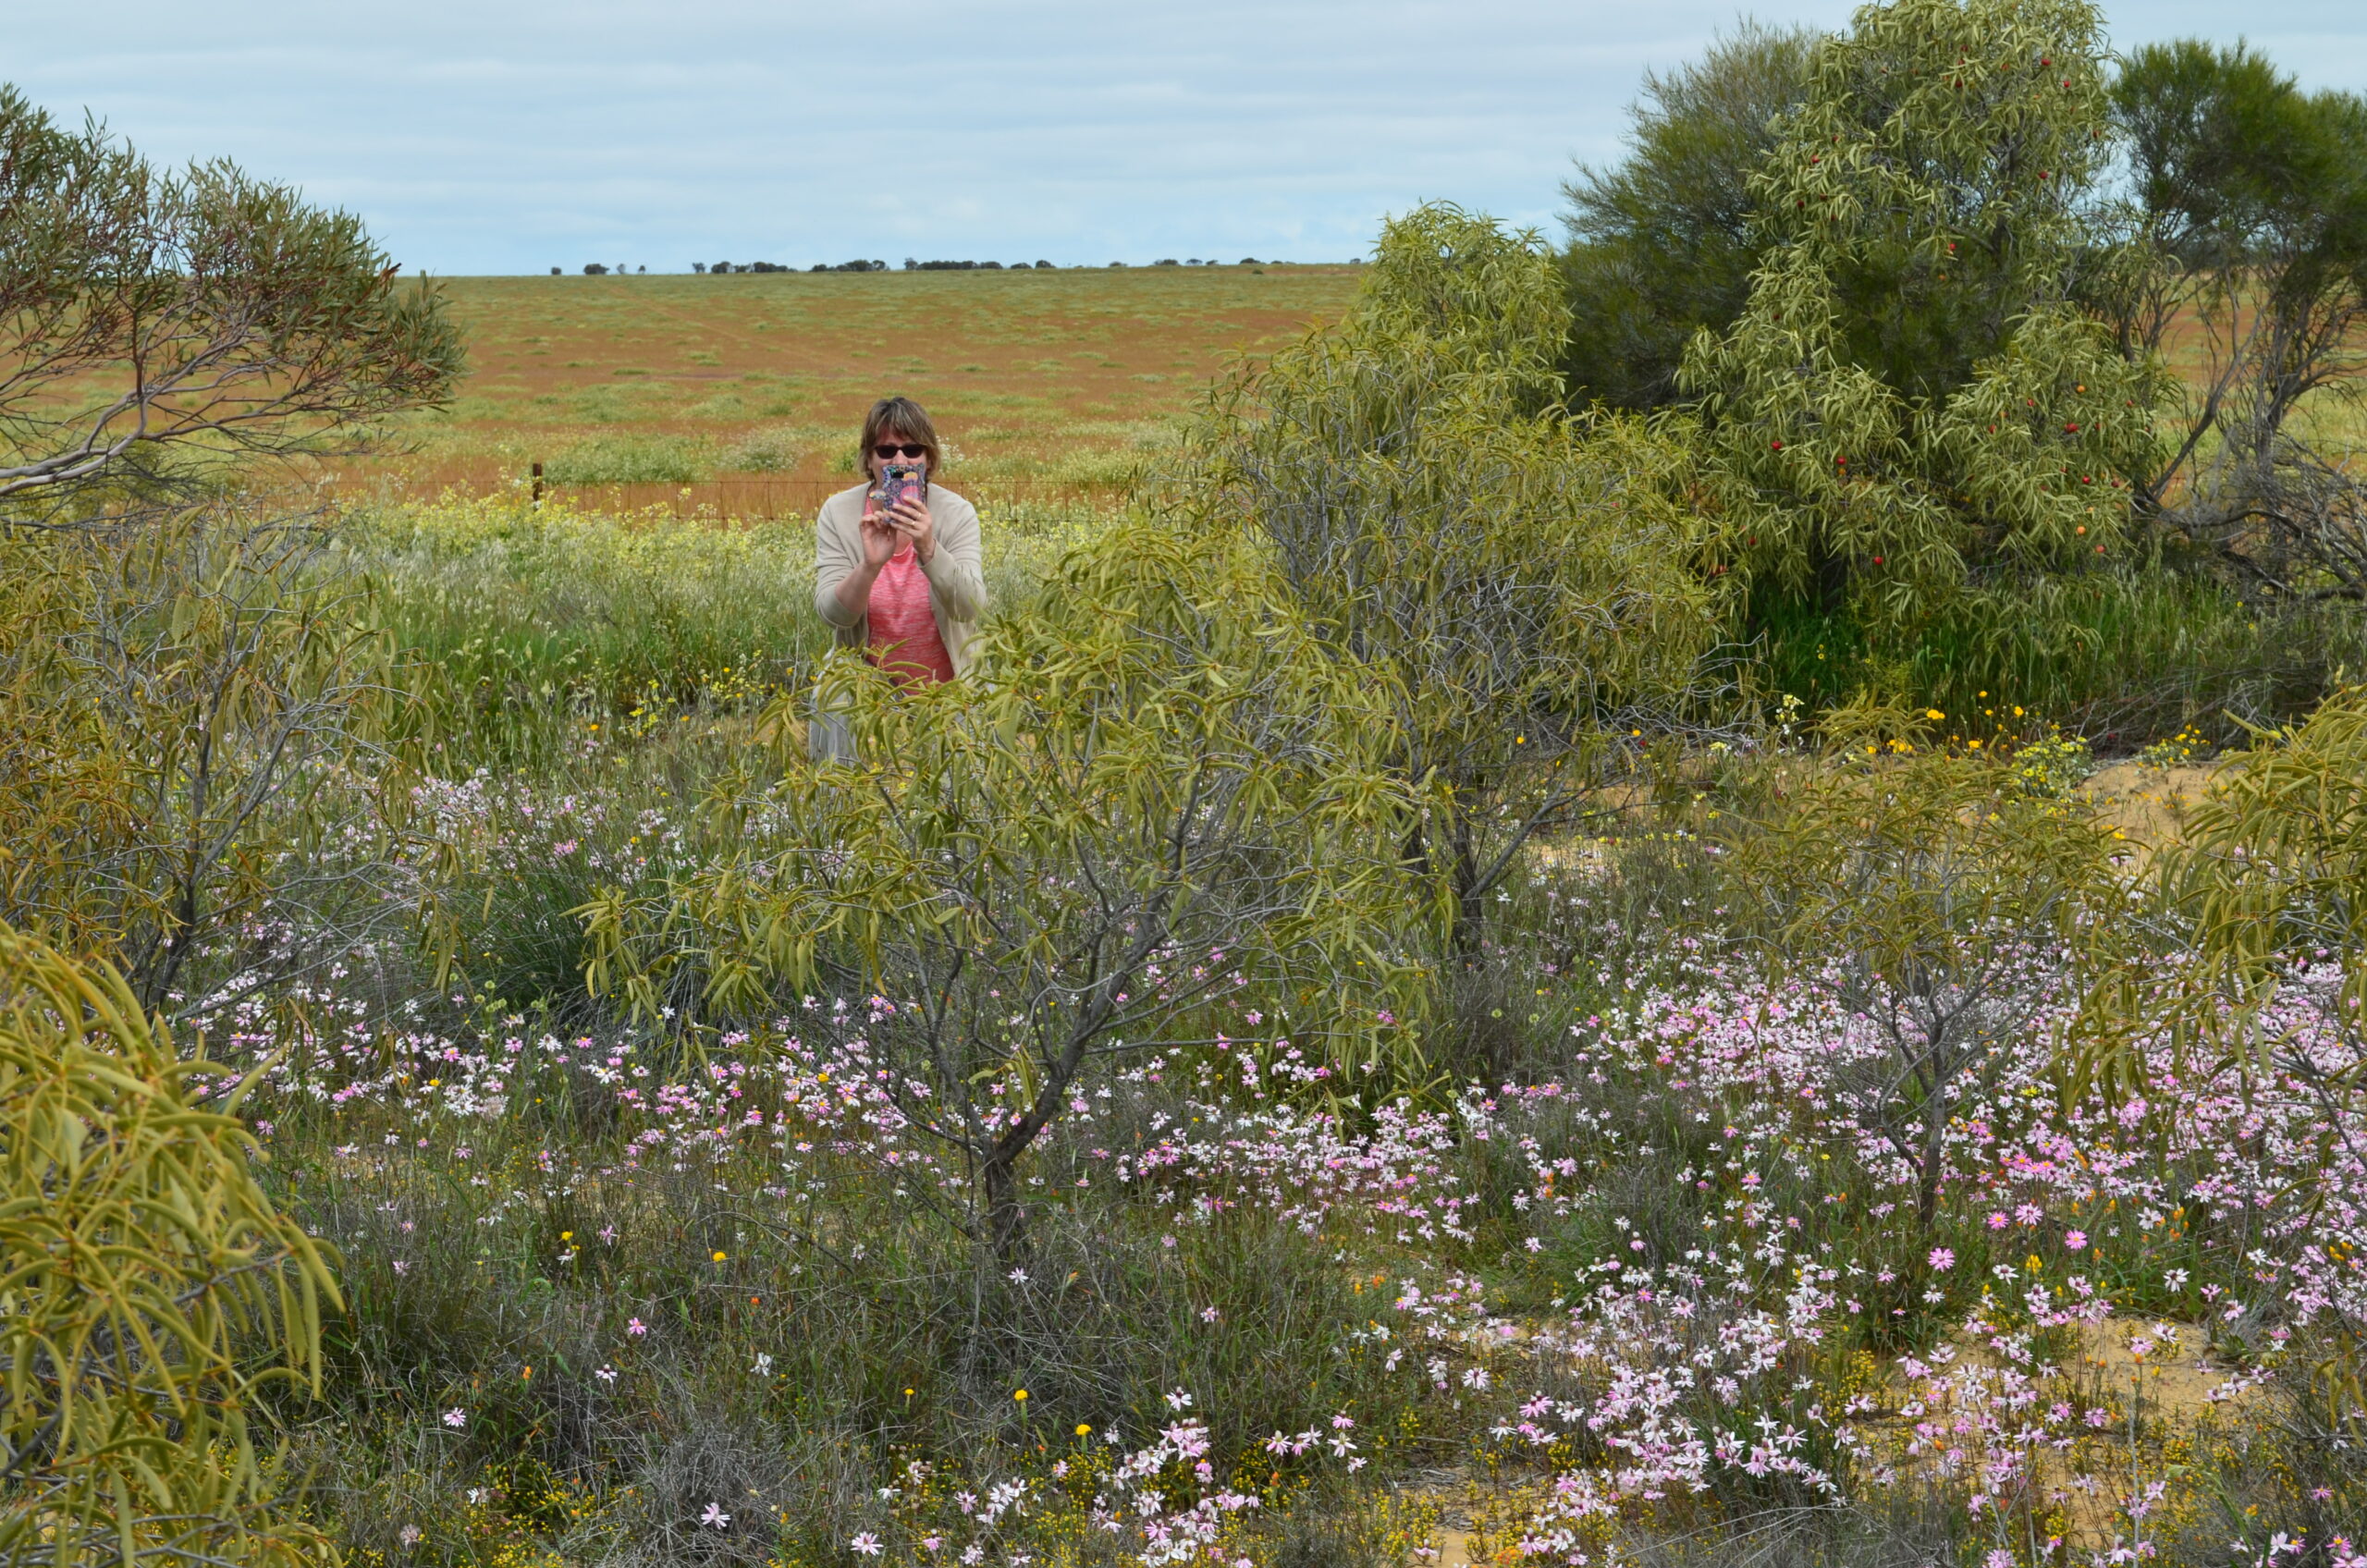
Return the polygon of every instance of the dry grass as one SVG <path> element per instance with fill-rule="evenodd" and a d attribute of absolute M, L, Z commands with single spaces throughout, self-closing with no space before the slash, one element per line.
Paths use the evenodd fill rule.
<path fill-rule="evenodd" d="M 1346 307 L 1359 272 L 1352 266 L 1180 268 L 455 279 L 446 287 L 469 336 L 472 369 L 451 410 L 410 420 L 397 433 L 407 452 L 349 469 L 344 484 L 407 495 L 487 494 L 522 483 L 531 462 L 635 477 L 572 485 L 579 504 L 618 510 L 656 505 L 748 518 L 801 514 L 849 482 L 853 437 L 865 408 L 878 395 L 907 393 L 928 406 L 951 447 L 945 479 L 966 493 L 1000 500 L 1097 498 L 1121 490 L 1134 459 L 1167 440 L 1212 377 L 1235 353 L 1266 350 Z"/>

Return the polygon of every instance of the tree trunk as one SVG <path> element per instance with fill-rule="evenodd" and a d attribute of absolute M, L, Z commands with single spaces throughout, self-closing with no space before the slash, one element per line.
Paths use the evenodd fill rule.
<path fill-rule="evenodd" d="M 1945 1117 L 1943 1096 L 1935 1090 L 1926 1104 L 1924 1145 L 1921 1154 L 1918 1202 L 1918 1212 L 1920 1228 L 1928 1235 L 1935 1220 L 1943 1167 Z"/>
<path fill-rule="evenodd" d="M 987 1240 L 999 1264 L 1008 1268 L 1018 1268 L 1024 1253 L 1026 1217 L 1017 1192 L 1016 1160 L 1024 1145 L 1007 1152 L 999 1145 L 981 1168 L 981 1181 L 986 1199 Z"/>
<path fill-rule="evenodd" d="M 1452 937 L 1454 955 L 1466 966 L 1478 962 L 1484 910 L 1472 829 L 1467 815 L 1458 808 L 1453 812 L 1452 844 L 1455 914 Z"/>

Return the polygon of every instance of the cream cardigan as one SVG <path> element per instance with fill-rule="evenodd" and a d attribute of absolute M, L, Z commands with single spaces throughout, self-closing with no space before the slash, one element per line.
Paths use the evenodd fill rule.
<path fill-rule="evenodd" d="M 922 569 L 930 584 L 931 611 L 957 677 L 968 673 L 979 620 L 985 614 L 987 598 L 979 523 L 975 509 L 969 501 L 938 484 L 929 485 L 926 501 L 934 522 L 935 549 Z M 819 508 L 816 524 L 816 608 L 823 620 L 836 629 L 841 644 L 861 649 L 868 641 L 868 615 L 848 618 L 837 596 L 840 585 L 862 565 L 861 521 L 870 486 L 866 483 L 831 496 Z"/>

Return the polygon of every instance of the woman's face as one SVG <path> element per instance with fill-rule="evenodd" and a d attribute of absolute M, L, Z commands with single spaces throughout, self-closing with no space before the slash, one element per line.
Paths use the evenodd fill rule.
<path fill-rule="evenodd" d="M 907 432 L 889 430 L 880 433 L 865 454 L 865 472 L 876 484 L 880 475 L 883 452 L 895 448 L 885 460 L 926 464 L 925 445 Z"/>

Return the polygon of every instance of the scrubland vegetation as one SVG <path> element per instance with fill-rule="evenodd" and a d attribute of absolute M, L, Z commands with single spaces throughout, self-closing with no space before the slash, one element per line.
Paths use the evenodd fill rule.
<path fill-rule="evenodd" d="M 1644 242 L 1595 214 L 1564 251 L 1445 205 L 1392 222 L 1343 317 L 1238 362 L 1106 493 L 986 496 L 993 610 L 976 680 L 901 693 L 822 634 L 803 522 L 587 508 L 568 492 L 311 502 L 307 467 L 464 383 L 448 308 L 391 275 L 354 226 L 220 173 L 178 183 L 2 100 L 15 271 L 0 597 L 0 1545 L 13 1562 L 1110 1564 L 2359 1564 L 2367 1550 L 2362 821 L 2367 784 L 2349 419 L 2361 232 L 2306 217 L 2367 214 L 2367 142 L 2244 57 L 2175 51 L 2113 65 L 2080 6 L 1898 0 L 1823 40 L 1746 34 L 1653 104 L 1719 106 L 1750 267 L 1605 382 L 1576 379 L 1610 245 Z M 2214 165 L 2219 111 L 2332 127 L 2324 167 Z M 2169 807 L 2118 816 L 2090 776 L 2110 755 Z M 846 717 L 861 763 L 808 760 L 817 704 Z"/>

